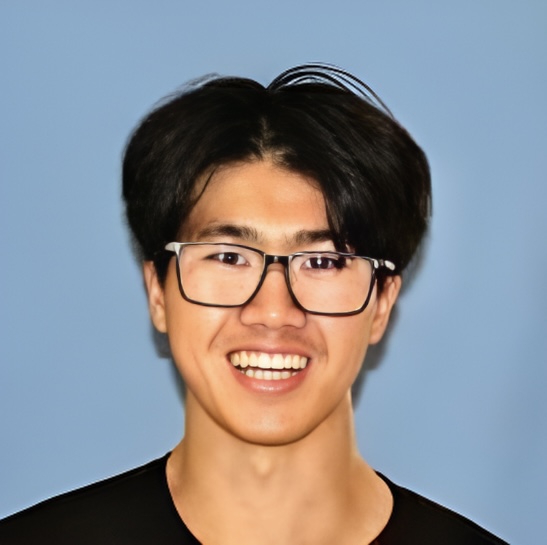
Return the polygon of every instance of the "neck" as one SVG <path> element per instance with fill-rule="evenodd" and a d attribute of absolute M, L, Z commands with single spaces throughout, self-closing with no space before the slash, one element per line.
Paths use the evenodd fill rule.
<path fill-rule="evenodd" d="M 251 443 L 229 433 L 210 419 L 188 393 L 185 438 L 174 450 L 168 462 L 168 481 L 175 504 L 182 518 L 199 540 L 208 545 L 239 543 L 267 544 L 283 542 L 289 544 L 320 543 L 361 543 L 373 540 L 387 521 L 391 508 L 391 497 L 386 487 L 359 455 L 355 439 L 351 401 L 349 394 L 331 416 L 304 437 L 283 445 L 264 445 Z M 349 533 L 344 540 L 343 531 Z"/>

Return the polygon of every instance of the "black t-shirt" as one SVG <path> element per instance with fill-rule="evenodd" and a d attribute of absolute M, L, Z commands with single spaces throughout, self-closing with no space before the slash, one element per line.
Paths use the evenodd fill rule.
<path fill-rule="evenodd" d="M 170 545 L 199 544 L 178 515 L 169 492 L 166 476 L 167 455 L 141 467 L 108 479 L 45 501 L 0 521 L 0 545 Z M 469 545 L 504 544 L 504 542 L 467 519 L 406 489 L 399 487 L 381 475 L 390 489 L 394 499 L 393 511 L 387 525 L 372 545 Z"/>

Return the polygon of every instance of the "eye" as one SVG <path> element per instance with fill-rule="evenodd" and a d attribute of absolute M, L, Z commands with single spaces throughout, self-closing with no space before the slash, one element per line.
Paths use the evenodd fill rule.
<path fill-rule="evenodd" d="M 317 254 L 309 257 L 303 264 L 303 268 L 315 270 L 323 270 L 342 269 L 346 267 L 347 262 L 347 258 L 339 255 L 333 254 Z"/>
<path fill-rule="evenodd" d="M 207 257 L 208 260 L 217 261 L 222 264 L 226 265 L 239 266 L 247 265 L 248 261 L 240 254 L 235 252 L 222 252 L 224 253 L 213 254 Z"/>

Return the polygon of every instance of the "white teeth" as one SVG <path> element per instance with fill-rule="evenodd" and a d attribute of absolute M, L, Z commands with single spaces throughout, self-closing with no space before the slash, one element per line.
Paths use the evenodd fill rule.
<path fill-rule="evenodd" d="M 287 379 L 297 374 L 297 371 L 273 371 L 258 369 L 249 368 L 240 371 L 248 377 L 263 380 L 278 380 Z"/>
<path fill-rule="evenodd" d="M 275 354 L 273 358 L 272 359 L 272 368 L 277 369 L 282 369 L 285 367 L 284 364 L 284 359 L 282 355 L 280 354 Z"/>
<path fill-rule="evenodd" d="M 264 380 L 276 380 L 287 379 L 306 367 L 308 363 L 308 358 L 303 356 L 293 354 L 284 356 L 281 354 L 273 354 L 241 351 L 231 353 L 229 357 L 232 364 L 248 377 Z"/>
<path fill-rule="evenodd" d="M 271 359 L 268 354 L 262 353 L 258 356 L 258 367 L 264 369 L 269 369 L 273 367 L 273 363 Z"/>

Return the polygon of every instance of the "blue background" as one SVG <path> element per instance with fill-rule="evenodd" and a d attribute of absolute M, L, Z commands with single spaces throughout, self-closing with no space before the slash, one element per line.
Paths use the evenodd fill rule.
<path fill-rule="evenodd" d="M 541 0 L 524 2 L 461 0 L 457 2 L 413 1 L 247 1 L 24 1 L 0 3 L 1 102 L 0 107 L 0 334 L 0 517 L 49 496 L 124 470 L 163 454 L 178 441 L 184 424 L 180 397 L 169 360 L 156 355 L 139 270 L 130 252 L 120 204 L 120 156 L 129 131 L 152 104 L 187 80 L 209 72 L 249 76 L 266 83 L 285 68 L 307 61 L 328 61 L 349 69 L 372 86 L 429 154 L 434 183 L 434 218 L 421 269 L 401 298 L 389 341 L 373 354 L 357 400 L 358 439 L 365 458 L 392 479 L 469 516 L 511 542 L 535 544 L 546 534 L 547 478 L 547 379 L 546 280 L 547 4 Z"/>

